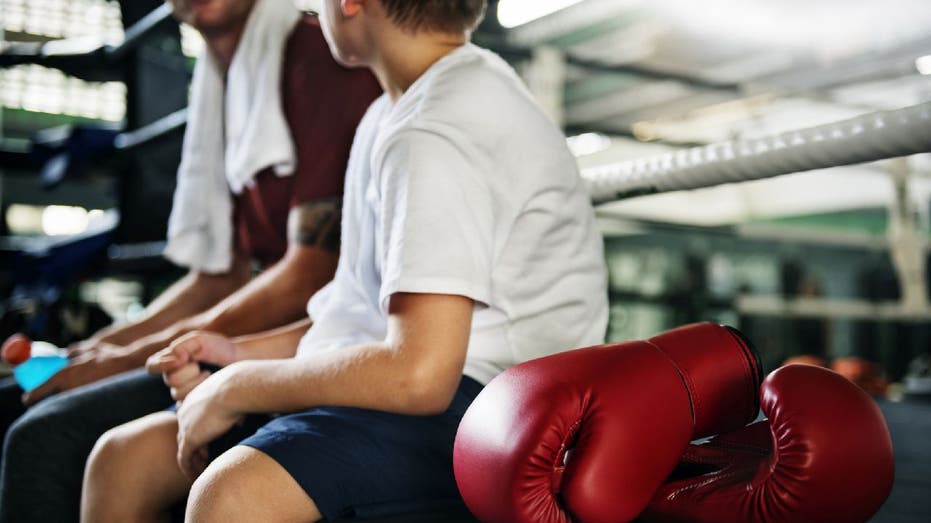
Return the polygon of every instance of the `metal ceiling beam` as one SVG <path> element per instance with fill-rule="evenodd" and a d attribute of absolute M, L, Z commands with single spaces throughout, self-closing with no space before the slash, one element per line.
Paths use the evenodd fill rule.
<path fill-rule="evenodd" d="M 645 80 L 666 80 L 675 81 L 690 87 L 702 89 L 725 91 L 731 93 L 739 93 L 740 86 L 736 83 L 716 82 L 688 75 L 663 71 L 630 64 L 610 64 L 576 57 L 569 53 L 564 53 L 565 59 L 567 64 L 593 74 L 609 74 L 632 75 Z M 478 45 L 489 48 L 511 62 L 518 62 L 531 59 L 533 48 L 517 45 L 509 42 L 501 36 L 488 33 L 480 32 L 473 37 Z"/>

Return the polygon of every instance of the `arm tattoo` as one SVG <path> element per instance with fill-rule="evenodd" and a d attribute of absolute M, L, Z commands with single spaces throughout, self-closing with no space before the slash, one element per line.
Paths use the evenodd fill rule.
<path fill-rule="evenodd" d="M 304 246 L 311 246 L 318 247 L 331 252 L 339 252 L 341 212 L 342 199 L 327 199 L 302 203 L 291 209 L 288 220 L 288 242 Z"/>

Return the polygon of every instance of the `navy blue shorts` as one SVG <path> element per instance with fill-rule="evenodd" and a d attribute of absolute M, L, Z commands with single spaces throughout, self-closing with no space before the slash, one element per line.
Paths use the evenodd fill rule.
<path fill-rule="evenodd" d="M 211 454 L 216 455 L 237 443 L 257 449 L 275 459 L 301 486 L 328 520 L 357 518 L 364 519 L 463 507 L 453 474 L 452 455 L 455 434 L 463 414 L 483 387 L 479 382 L 464 376 L 448 410 L 437 416 L 408 416 L 355 408 L 318 408 L 272 418 L 256 416 L 211 445 Z M 255 433 L 238 442 L 242 436 L 257 428 Z"/>

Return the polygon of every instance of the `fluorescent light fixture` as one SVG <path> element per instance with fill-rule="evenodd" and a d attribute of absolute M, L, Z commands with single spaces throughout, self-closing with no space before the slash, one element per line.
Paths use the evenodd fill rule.
<path fill-rule="evenodd" d="M 583 0 L 501 0 L 498 5 L 497 15 L 500 24 L 506 28 L 511 28 L 522 25 L 570 6 L 581 2 Z"/>
<path fill-rule="evenodd" d="M 41 234 L 42 230 L 41 224 L 42 220 L 42 207 L 14 203 L 7 208 L 5 216 L 6 222 L 10 232 L 14 234 L 24 235 Z"/>
<path fill-rule="evenodd" d="M 52 114 L 61 114 L 113 121 L 120 121 L 124 117 L 126 109 L 126 85 L 119 82 L 85 82 L 79 79 L 67 76 L 59 71 L 36 65 L 22 65 L 0 71 L 0 106 Z"/>
<path fill-rule="evenodd" d="M 70 235 L 79 234 L 87 230 L 89 222 L 89 214 L 87 210 L 81 207 L 52 205 L 47 207 L 43 210 L 41 219 L 43 232 L 47 235 L 51 236 Z"/>
<path fill-rule="evenodd" d="M 569 147 L 575 157 L 579 157 L 597 153 L 610 148 L 612 143 L 610 138 L 602 134 L 596 133 L 585 133 L 570 137 L 567 140 Z"/>
<path fill-rule="evenodd" d="M 926 55 L 920 57 L 915 60 L 915 64 L 917 71 L 923 75 L 931 75 L 931 55 Z"/>
<path fill-rule="evenodd" d="M 101 220 L 106 214 L 103 210 L 95 209 L 89 211 L 82 207 L 53 205 L 49 206 L 42 206 L 23 204 L 11 204 L 8 208 L 5 216 L 8 227 L 13 234 L 24 235 L 32 235 L 43 234 L 53 236 L 79 234 L 86 231 L 92 222 Z"/>
<path fill-rule="evenodd" d="M 190 25 L 186 24 L 180 24 L 180 28 L 182 52 L 185 56 L 192 57 L 198 57 L 205 47 L 205 43 L 200 33 Z"/>
<path fill-rule="evenodd" d="M 322 0 L 294 0 L 294 4 L 299 10 L 306 11 L 320 12 L 321 8 Z"/>
<path fill-rule="evenodd" d="M 657 129 L 655 125 L 649 122 L 643 121 L 634 123 L 631 129 L 634 136 L 637 140 L 644 142 L 653 141 L 658 139 Z"/>
<path fill-rule="evenodd" d="M 119 43 L 122 39 L 123 33 L 119 3 L 106 0 L 0 0 L 0 24 L 6 31 L 21 32 L 55 38 L 82 36 L 93 36 L 111 44 Z"/>

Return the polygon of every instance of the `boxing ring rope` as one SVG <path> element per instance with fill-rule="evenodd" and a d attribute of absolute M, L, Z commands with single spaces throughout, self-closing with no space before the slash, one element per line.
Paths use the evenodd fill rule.
<path fill-rule="evenodd" d="M 931 151 L 931 101 L 897 110 L 867 114 L 843 121 L 751 140 L 731 141 L 675 151 L 654 157 L 629 161 L 583 170 L 582 176 L 596 204 L 632 196 L 706 187 L 760 179 L 804 171 L 873 161 Z"/>
<path fill-rule="evenodd" d="M 897 110 L 867 114 L 843 121 L 752 140 L 732 141 L 670 152 L 657 156 L 583 170 L 582 175 L 595 203 L 603 203 L 640 195 L 700 188 L 760 179 L 811 170 L 893 158 L 931 151 L 931 101 Z M 738 296 L 737 308 L 745 312 L 786 316 L 861 319 L 877 318 L 931 321 L 931 307 L 926 294 L 927 280 L 922 276 L 927 240 L 913 231 L 909 234 L 893 234 L 909 224 L 896 212 L 889 216 L 893 226 L 887 233 L 887 244 L 903 288 L 903 297 L 900 302 L 873 303 L 862 300 L 821 300 L 799 299 L 788 301 L 776 296 Z M 917 278 L 912 266 L 923 268 Z"/>

